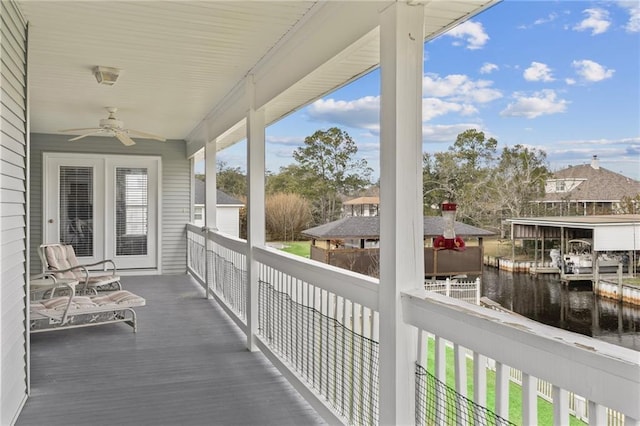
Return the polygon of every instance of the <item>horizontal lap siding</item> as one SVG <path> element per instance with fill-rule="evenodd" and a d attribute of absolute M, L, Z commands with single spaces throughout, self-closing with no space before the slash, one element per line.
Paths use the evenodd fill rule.
<path fill-rule="evenodd" d="M 162 241 L 161 252 L 161 266 L 163 274 L 186 273 L 186 225 L 189 221 L 190 194 L 189 190 L 190 174 L 190 163 L 185 154 L 185 146 L 183 141 L 174 141 L 161 142 L 137 139 L 134 146 L 126 147 L 114 138 L 96 137 L 87 137 L 80 142 L 68 143 L 69 135 L 31 134 L 31 271 L 40 271 L 41 267 L 37 251 L 38 245 L 42 243 L 43 235 L 42 224 L 43 152 L 65 152 L 112 155 L 135 155 L 162 156 L 162 178 L 161 210 L 162 220 L 160 228 Z"/>
<path fill-rule="evenodd" d="M 0 251 L 0 334 L 2 342 L 0 349 L 0 425 L 11 424 L 16 418 L 27 396 L 27 337 L 26 320 L 27 218 L 26 214 L 27 174 L 26 154 L 27 150 L 26 66 L 26 24 L 13 2 L 2 1 L 0 17 L 0 105 Z"/>

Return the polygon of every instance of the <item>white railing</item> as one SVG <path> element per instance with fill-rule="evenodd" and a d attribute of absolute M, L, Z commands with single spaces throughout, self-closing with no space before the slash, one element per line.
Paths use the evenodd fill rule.
<path fill-rule="evenodd" d="M 523 424 L 538 424 L 538 379 L 552 383 L 553 424 L 568 424 L 570 407 L 569 392 L 581 395 L 588 401 L 589 424 L 617 424 L 616 419 L 608 418 L 607 407 L 626 415 L 625 424 L 636 424 L 640 414 L 640 359 L 638 352 L 535 322 L 526 318 L 475 306 L 420 289 L 403 293 L 403 315 L 406 322 L 419 329 L 419 364 L 426 370 L 431 368 L 435 377 L 443 383 L 447 383 L 446 365 L 454 363 L 455 389 L 458 394 L 469 399 L 479 406 L 487 406 L 487 373 L 490 364 L 495 364 L 495 387 L 490 391 L 495 397 L 495 415 L 509 420 L 509 381 L 511 367 L 522 371 L 521 402 Z M 473 395 L 468 395 L 467 357 L 470 352 L 472 357 Z M 446 345 L 453 345 L 453 356 L 448 360 L 446 354 Z M 435 417 L 444 416 L 443 408 L 435 408 Z M 457 415 L 474 415 L 472 411 L 460 410 Z M 446 402 L 436 401 L 435 407 L 446 407 Z M 429 342 L 434 342 L 435 348 L 428 350 Z M 457 417 L 458 421 L 465 422 L 469 419 Z"/>
<path fill-rule="evenodd" d="M 537 424 L 537 396 L 539 379 L 551 383 L 555 425 L 568 423 L 569 411 L 575 403 L 568 398 L 569 392 L 584 396 L 591 424 L 606 424 L 607 407 L 627 415 L 625 425 L 638 424 L 633 419 L 639 418 L 640 362 L 637 352 L 541 324 L 525 318 L 491 310 L 420 289 L 402 294 L 404 321 L 419 330 L 419 349 L 417 364 L 432 372 L 443 384 L 452 379 L 446 368 L 453 363 L 454 384 L 445 391 L 456 393 L 456 415 L 444 418 L 446 410 L 435 411 L 440 420 L 457 422 L 465 412 L 478 417 L 492 416 L 491 423 L 498 424 L 497 418 L 509 419 L 508 400 L 511 368 L 523 371 L 521 379 L 523 424 Z M 315 408 L 332 423 L 374 424 L 378 422 L 378 371 L 385 368 L 378 362 L 378 280 L 265 247 L 253 247 L 252 254 L 258 273 L 258 295 L 256 345 Z M 212 232 L 204 233 L 198 227 L 187 226 L 189 271 L 207 290 L 246 333 L 247 273 L 247 242 Z M 495 405 L 487 411 L 487 374 L 495 374 Z M 422 408 L 420 391 L 441 396 L 442 383 L 417 390 L 416 408 Z M 467 393 L 466 360 L 469 355 L 473 360 L 473 391 Z M 453 346 L 453 357 L 445 355 L 447 345 Z M 417 423 L 429 423 L 430 419 L 417 419 Z M 208 261 L 203 261 L 205 245 Z M 490 372 L 490 364 L 495 365 L 495 373 Z"/>
<path fill-rule="evenodd" d="M 376 424 L 378 417 L 378 316 L 377 309 L 378 285 L 375 279 L 295 256 L 269 248 L 254 248 L 254 255 L 259 264 L 260 271 L 259 276 L 259 335 L 262 343 L 280 359 L 335 411 L 350 424 Z"/>
<path fill-rule="evenodd" d="M 247 268 L 246 254 L 247 246 L 246 241 L 230 236 L 210 231 L 188 224 L 187 229 L 187 265 L 188 271 L 205 289 L 208 295 L 216 298 L 231 317 L 242 328 L 246 328 Z"/>
<path fill-rule="evenodd" d="M 443 295 L 461 300 L 478 305 L 480 305 L 481 289 L 480 279 L 479 277 L 472 281 L 462 281 L 455 279 L 446 278 L 445 280 L 433 280 L 431 279 L 425 280 L 425 289 L 428 291 L 436 292 Z"/>

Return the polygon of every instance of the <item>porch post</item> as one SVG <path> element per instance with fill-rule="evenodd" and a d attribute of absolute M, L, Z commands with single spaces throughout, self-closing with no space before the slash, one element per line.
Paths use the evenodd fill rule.
<path fill-rule="evenodd" d="M 216 140 L 210 142 L 208 136 L 205 145 L 205 202 L 204 223 L 206 228 L 205 235 L 205 274 L 206 292 L 207 298 L 213 298 L 213 288 L 215 288 L 215 271 L 210 267 L 209 256 L 209 232 L 212 230 L 217 230 L 217 185 L 216 181 L 217 167 L 216 162 L 217 148 Z"/>
<path fill-rule="evenodd" d="M 249 107 L 247 118 L 247 145 L 248 167 L 247 173 L 248 179 L 247 233 L 248 245 L 247 259 L 248 293 L 246 310 L 247 314 L 247 348 L 251 351 L 258 351 L 255 341 L 258 328 L 259 266 L 253 256 L 253 247 L 265 245 L 265 123 L 264 110 L 255 110 L 255 88 L 252 74 L 247 79 L 247 88 Z"/>
<path fill-rule="evenodd" d="M 379 294 L 380 324 L 380 425 L 402 425 L 413 424 L 415 420 L 415 359 L 417 351 L 417 336 L 414 329 L 404 323 L 402 318 L 401 291 L 423 286 L 424 276 L 423 225 L 421 168 L 422 150 L 422 90 L 424 35 L 423 25 L 424 5 L 410 5 L 401 2 L 392 4 L 380 14 L 381 113 L 380 236 L 380 290 Z"/>
<path fill-rule="evenodd" d="M 216 209 L 217 211 L 217 187 L 216 176 L 217 172 L 216 159 L 217 152 L 216 147 L 216 140 L 212 141 L 208 141 L 205 145 L 205 222 L 205 226 L 210 229 L 217 230 Z"/>

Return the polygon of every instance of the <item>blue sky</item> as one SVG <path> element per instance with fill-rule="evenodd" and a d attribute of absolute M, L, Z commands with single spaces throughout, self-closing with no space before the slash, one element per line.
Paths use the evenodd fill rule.
<path fill-rule="evenodd" d="M 540 149 L 547 153 L 548 166 L 553 170 L 591 162 L 592 155 L 598 155 L 601 167 L 640 180 L 640 1 L 526 1 L 506 0 L 425 45 L 423 89 L 423 152 L 447 151 L 460 132 L 470 128 L 478 129 L 498 141 L 499 148 L 520 144 Z M 367 160 L 377 180 L 379 169 L 379 71 L 376 70 L 266 128 L 266 168 L 274 172 L 293 162 L 292 153 L 313 132 L 336 126 L 348 132 L 358 145 L 358 156 Z M 246 169 L 246 143 L 242 142 L 218 153 L 218 158 L 231 166 Z"/>

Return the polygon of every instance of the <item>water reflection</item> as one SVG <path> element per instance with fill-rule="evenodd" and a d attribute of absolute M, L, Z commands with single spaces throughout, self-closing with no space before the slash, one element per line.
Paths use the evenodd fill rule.
<path fill-rule="evenodd" d="M 611 300 L 597 297 L 592 293 L 590 284 L 572 284 L 570 288 L 562 286 L 557 275 L 541 275 L 534 277 L 525 273 L 513 273 L 486 267 L 482 282 L 482 295 L 496 301 L 506 308 L 539 322 L 575 332 L 635 350 L 640 351 L 640 310 Z"/>

